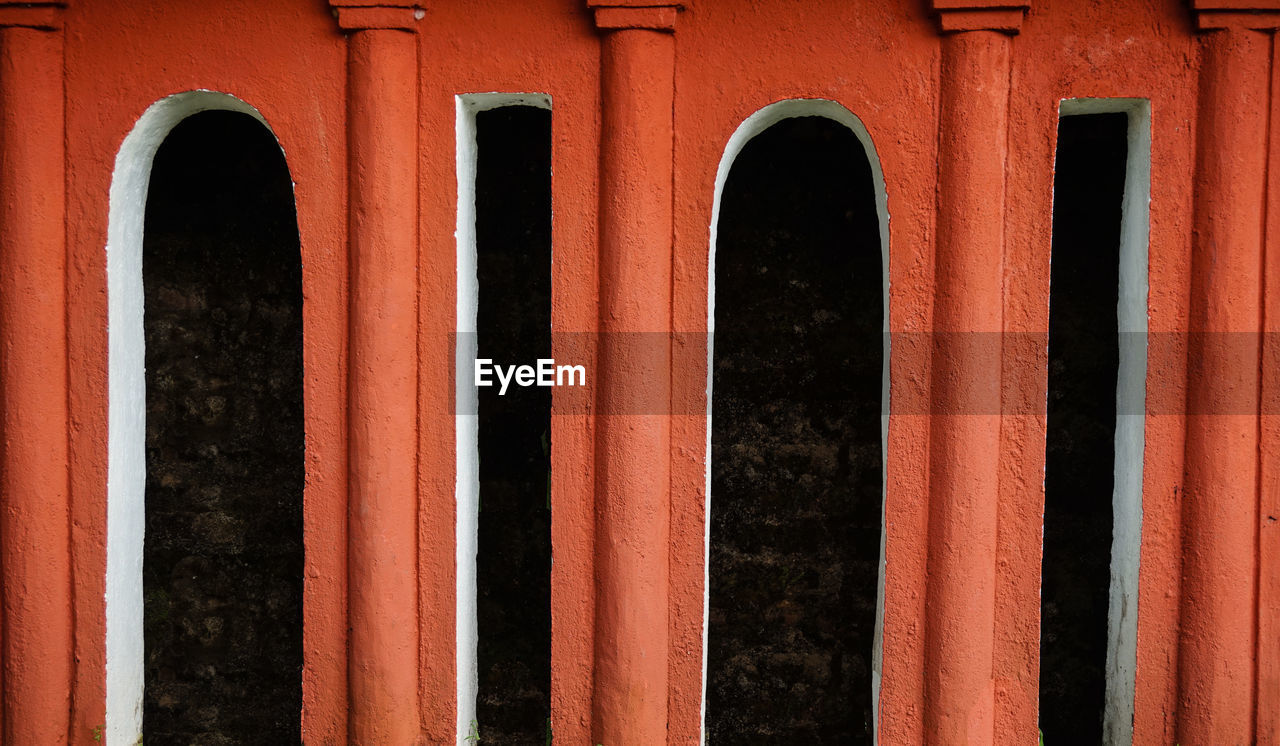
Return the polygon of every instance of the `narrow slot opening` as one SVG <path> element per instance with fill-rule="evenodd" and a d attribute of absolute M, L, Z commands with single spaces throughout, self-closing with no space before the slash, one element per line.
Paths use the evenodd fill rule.
<path fill-rule="evenodd" d="M 497 386 L 478 388 L 478 549 L 476 557 L 478 687 L 474 733 L 485 743 L 546 744 L 550 726 L 550 508 L 551 388 L 510 386 L 504 395 Z M 476 330 L 477 357 L 502 365 L 534 365 L 539 358 L 551 358 L 551 111 L 533 106 L 504 106 L 475 113 L 475 242 L 478 295 Z"/>
<path fill-rule="evenodd" d="M 302 644 L 302 509 L 304 473 L 301 262 L 291 179 L 284 157 L 272 134 L 256 119 L 238 112 L 210 111 L 192 115 L 175 126 L 156 152 L 147 198 L 142 252 L 145 352 L 146 424 L 145 540 L 143 545 L 144 641 L 144 728 L 148 742 L 245 742 L 300 743 Z"/>
<path fill-rule="evenodd" d="M 1117 463 L 1117 401 L 1121 362 L 1120 331 L 1122 234 L 1129 140 L 1129 115 L 1123 112 L 1070 115 L 1060 118 L 1054 184 L 1050 316 L 1040 666 L 1040 725 L 1046 742 L 1101 743 L 1108 697 L 1109 609 L 1112 599 L 1113 536 L 1116 516 L 1113 506 L 1122 465 Z"/>
<path fill-rule="evenodd" d="M 764 738 L 813 743 L 872 743 L 874 728 L 873 678 L 881 546 L 883 485 L 882 396 L 884 364 L 884 274 L 875 182 L 866 150 L 850 127 L 822 116 L 784 118 L 747 142 L 733 162 L 722 192 L 715 244 L 709 540 L 709 581 L 705 734 L 708 743 L 757 742 Z"/>

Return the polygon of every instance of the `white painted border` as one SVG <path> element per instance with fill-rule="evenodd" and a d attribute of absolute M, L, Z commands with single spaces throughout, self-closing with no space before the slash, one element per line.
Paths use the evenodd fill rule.
<path fill-rule="evenodd" d="M 859 118 L 839 103 L 825 99 L 790 99 L 773 103 L 755 112 L 738 127 L 727 143 L 717 171 L 712 208 L 708 262 L 708 277 L 706 414 L 704 536 L 704 590 L 702 655 L 701 742 L 705 743 L 706 727 L 707 645 L 710 584 L 709 572 L 710 552 L 712 395 L 714 356 L 715 263 L 721 202 L 725 183 L 735 160 L 750 140 L 784 119 L 803 117 L 823 117 L 848 127 L 862 145 L 871 167 L 878 216 L 882 259 L 883 325 L 883 352 L 881 413 L 882 464 L 882 528 L 880 540 L 880 566 L 877 585 L 877 607 L 872 659 L 873 723 L 874 739 L 878 742 L 880 684 L 881 680 L 885 565 L 884 497 L 888 484 L 888 457 L 887 438 L 889 415 L 890 346 L 889 323 L 889 216 L 884 178 L 879 158 L 869 133 Z"/>
<path fill-rule="evenodd" d="M 1122 98 L 1080 98 L 1061 101 L 1060 117 L 1104 113 L 1127 113 L 1127 160 L 1122 209 L 1119 261 L 1118 330 L 1121 336 L 1117 380 L 1117 415 L 1114 450 L 1113 536 L 1110 579 L 1103 744 L 1114 746 L 1133 743 L 1139 577 L 1141 540 L 1148 313 L 1148 257 L 1151 162 L 1150 100 Z"/>
<path fill-rule="evenodd" d="M 455 439 L 456 469 L 456 652 L 457 742 L 463 745 L 475 716 L 478 681 L 477 646 L 478 642 L 476 564 L 478 541 L 479 483 L 477 392 L 472 374 L 477 350 L 477 317 L 479 293 L 477 274 L 475 194 L 477 156 L 476 113 L 508 106 L 530 106 L 551 110 L 551 98 L 547 94 L 490 92 L 455 95 L 456 124 L 457 224 L 455 233 L 457 252 L 455 380 L 456 394 Z"/>
<path fill-rule="evenodd" d="M 141 735 L 144 676 L 143 601 L 142 569 L 145 520 L 145 392 L 142 261 L 143 233 L 148 187 L 155 153 L 174 126 L 190 115 L 211 109 L 246 113 L 271 129 L 257 109 L 228 94 L 205 90 L 196 90 L 171 95 L 152 104 L 139 119 L 118 150 L 110 188 L 107 246 L 108 328 L 109 352 L 108 385 L 109 402 L 106 603 L 106 688 L 105 743 L 109 746 L 134 746 Z"/>

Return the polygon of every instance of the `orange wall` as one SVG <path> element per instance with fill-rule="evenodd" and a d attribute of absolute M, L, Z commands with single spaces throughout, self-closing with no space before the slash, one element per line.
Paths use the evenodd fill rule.
<path fill-rule="evenodd" d="M 304 296 L 306 463 L 307 477 L 304 517 L 306 539 L 304 713 L 306 731 L 320 744 L 346 733 L 346 523 L 345 360 L 347 319 L 345 46 L 327 7 L 318 3 L 211 3 L 158 1 L 79 3 L 66 10 L 67 161 L 69 290 L 70 375 L 74 584 L 77 660 L 73 697 L 72 743 L 82 743 L 104 719 L 104 597 L 107 448 L 107 306 L 105 260 L 108 191 L 117 150 L 141 114 L 156 100 L 177 92 L 205 88 L 233 94 L 259 109 L 280 140 L 294 181 L 302 251 Z"/>
<path fill-rule="evenodd" d="M 319 0 L 73 0 L 62 16 L 65 42 L 66 243 L 71 588 L 74 652 L 69 743 L 87 743 L 104 717 L 104 592 L 107 450 L 106 201 L 116 152 L 144 109 L 167 94 L 203 88 L 231 93 L 259 109 L 280 139 L 295 183 L 303 260 L 307 439 L 304 730 L 309 743 L 342 743 L 348 735 L 348 305 L 348 136 L 348 49 L 327 4 Z M 581 0 L 429 2 L 416 30 L 418 64 L 418 333 L 417 414 L 417 493 L 419 731 L 424 742 L 443 743 L 455 738 L 453 354 L 456 249 L 455 94 L 490 91 L 547 93 L 553 101 L 553 328 L 593 333 L 601 324 L 597 301 L 617 276 L 601 272 L 602 39 Z M 934 311 L 939 159 L 953 155 L 940 145 L 942 43 L 934 17 L 921 1 L 851 3 L 846 0 L 693 0 L 676 21 L 670 240 L 653 247 L 670 266 L 670 328 L 705 332 L 710 215 L 717 167 L 730 134 L 752 113 L 783 98 L 831 98 L 858 116 L 871 134 L 885 177 L 890 219 L 890 327 L 893 332 L 927 332 L 935 326 Z M 1202 45 L 1192 12 L 1180 0 L 1034 0 L 1011 44 L 999 319 L 1008 333 L 1047 330 L 1053 161 L 1059 100 L 1074 97 L 1150 98 L 1152 118 L 1149 326 L 1152 332 L 1185 331 L 1192 320 L 1194 186 Z M 996 519 L 993 654 L 995 742 L 1030 743 L 1035 739 L 1045 419 L 1041 408 L 1000 419 Z M 576 412 L 553 417 L 553 727 L 558 741 L 592 744 L 597 594 L 596 419 Z M 926 651 L 931 425 L 928 415 L 894 415 L 889 425 L 882 738 L 885 743 L 920 743 L 926 729 Z M 1173 744 L 1179 725 L 1179 640 L 1185 417 L 1164 414 L 1147 417 L 1135 731 L 1138 744 Z M 670 462 L 666 681 L 669 743 L 698 743 L 701 695 L 706 421 L 700 416 L 671 416 L 668 452 L 646 457 Z M 1271 523 L 1279 430 L 1270 416 L 1262 421 L 1261 630 L 1260 692 L 1280 692 L 1275 632 L 1280 550 Z M 899 344 L 891 358 L 893 398 L 929 400 L 928 349 Z M 1002 383 L 1007 399 L 1031 401 L 1047 386 L 1043 348 L 1023 357 L 1006 347 Z M 1181 401 L 1188 384 L 1186 367 L 1178 362 L 1149 370 L 1148 391 Z M 674 349 L 673 380 L 705 381 L 705 349 Z M 1280 713 L 1259 694 L 1257 737 L 1262 744 L 1280 739 Z M 1268 104 L 1273 119 L 1280 104 L 1270 80 L 1246 80 Z M 1267 290 L 1280 279 L 1280 252 L 1266 254 Z M 705 406 L 702 389 L 676 392 L 696 412 Z M 1280 156 L 1274 137 L 1267 152 L 1249 154 L 1270 167 Z M 1280 209 L 1271 209 L 1266 242 L 1273 245 Z M 3 734 L 23 732 L 4 710 Z M 6 566 L 5 584 L 24 583 Z"/>

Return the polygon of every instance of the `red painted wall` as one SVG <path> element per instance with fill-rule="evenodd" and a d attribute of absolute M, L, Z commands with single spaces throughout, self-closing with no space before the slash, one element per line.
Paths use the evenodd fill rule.
<path fill-rule="evenodd" d="M 455 740 L 453 346 L 456 247 L 455 94 L 492 91 L 549 93 L 553 119 L 553 328 L 586 332 L 625 327 L 705 332 L 709 233 L 716 170 L 729 137 L 751 113 L 781 99 L 830 98 L 864 122 L 884 172 L 890 218 L 890 330 L 917 333 L 954 325 L 965 298 L 937 299 L 976 240 L 993 262 L 971 268 L 991 286 L 978 302 L 1006 333 L 1047 330 L 1053 162 L 1059 101 L 1076 97 L 1149 98 L 1152 115 L 1149 328 L 1154 333 L 1213 327 L 1220 306 L 1231 329 L 1277 326 L 1266 300 L 1278 291 L 1280 146 L 1271 133 L 1280 110 L 1274 43 L 1280 4 L 1221 0 L 1029 1 L 1029 9 L 981 0 L 934 0 L 956 34 L 940 34 L 937 12 L 922 2 L 692 0 L 683 10 L 627 0 L 485 0 L 428 3 L 414 20 L 410 3 L 345 0 L 342 28 L 326 1 L 73 0 L 28 10 L 0 1 L 0 155 L 0 188 L 47 242 L 35 249 L 20 223 L 0 227 L 0 252 L 25 248 L 27 260 L 0 262 L 0 299 L 24 298 L 32 283 L 65 283 L 66 294 L 0 310 L 5 355 L 4 591 L 0 731 L 3 743 L 88 743 L 104 718 L 107 419 L 107 197 L 117 150 L 144 110 L 161 97 L 198 88 L 227 92 L 258 108 L 278 137 L 295 181 L 303 260 L 307 438 L 304 732 L 308 743 L 393 742 L 395 729 L 431 744 Z M 994 419 L 996 453 L 974 451 L 976 439 L 923 414 L 896 414 L 889 424 L 882 742 L 1035 742 L 1046 375 L 1044 349 L 1004 347 L 1003 400 L 1041 402 Z M 603 427 L 599 417 L 573 412 L 553 418 L 552 718 L 557 742 L 652 743 L 647 713 L 665 713 L 668 743 L 698 743 L 701 712 L 706 418 L 675 414 L 640 434 Z M 1237 440 L 1213 440 L 1215 423 L 1164 412 L 1146 418 L 1135 743 L 1280 742 L 1280 530 L 1275 527 L 1280 428 L 1274 418 L 1276 346 L 1267 339 L 1259 365 L 1264 411 L 1236 421 Z M 375 637 L 387 619 L 350 618 L 348 578 L 381 573 L 378 556 L 361 565 L 362 539 L 349 537 L 349 489 L 370 459 L 348 436 L 386 411 L 417 407 L 391 448 L 416 459 L 416 495 L 401 495 L 418 524 L 392 547 L 415 555 L 414 601 L 377 597 L 416 618 L 417 656 L 378 662 L 419 688 L 410 698 L 353 684 L 352 627 Z M 396 267 L 416 267 L 417 338 L 403 336 L 399 353 L 416 366 L 416 401 L 359 398 L 383 383 L 352 374 L 349 352 L 386 343 L 351 318 L 374 299 L 352 292 L 353 192 L 369 188 L 362 170 L 368 142 L 408 144 L 380 155 L 391 165 L 416 156 L 416 176 L 390 176 L 389 194 L 416 194 L 417 224 L 389 227 L 392 246 L 416 246 L 416 256 L 392 255 Z M 980 523 L 995 533 L 962 561 L 990 568 L 989 622 L 967 631 L 965 649 L 982 657 L 955 678 L 930 668 L 930 628 L 949 616 L 935 522 L 974 518 L 939 508 L 940 453 L 990 458 L 994 479 L 982 483 Z M 1225 510 L 1253 516 L 1236 530 L 1250 577 L 1217 590 L 1210 580 L 1237 555 L 1209 556 L 1184 585 L 1184 536 L 1211 537 L 1233 525 L 1184 501 L 1188 487 L 1229 474 Z M 634 571 L 665 574 L 668 596 L 635 601 L 667 626 L 637 637 L 599 609 L 628 594 L 628 567 L 596 540 L 599 531 L 649 546 Z M 395 66 L 416 52 L 417 100 L 375 112 L 351 107 L 382 70 L 348 35 L 380 34 Z M 892 356 L 892 400 L 928 401 L 937 379 L 926 345 L 895 344 Z M 1176 357 L 1148 370 L 1148 399 L 1201 402 L 1215 395 Z M 601 639 L 659 650 L 667 663 L 641 672 L 601 672 Z M 18 444 L 38 435 L 15 408 L 25 401 L 51 403 L 38 437 L 66 442 L 67 457 L 25 462 Z M 1003 221 L 971 230 L 943 182 L 1004 195 L 1003 201 L 970 203 Z M 670 464 L 666 486 L 617 491 L 598 465 L 645 474 L 647 464 Z M 961 685 L 990 666 L 990 700 L 975 713 L 950 710 Z M 672 348 L 672 381 L 705 381 L 705 349 Z M 51 494 L 40 535 L 18 545 L 32 487 Z M 1222 639 L 1203 634 L 1204 624 L 1239 629 L 1224 677 L 1209 669 Z M 656 499 L 666 528 L 612 521 L 640 499 Z M 1002 184 L 972 173 L 962 155 L 1002 156 Z M 46 127 L 63 166 L 20 158 Z M 1006 109 L 969 111 L 984 94 L 963 86 L 989 77 Z M 666 692 L 633 710 L 613 688 L 625 684 Z M 636 317 L 619 317 L 601 301 L 659 297 Z M 703 411 L 705 391 L 676 387 L 674 411 Z M 644 195 L 671 206 L 669 216 L 630 212 Z M 639 191 L 630 176 L 670 153 L 671 174 L 647 169 Z M 48 193 L 65 202 L 65 213 L 28 209 Z M 41 56 L 27 69 L 12 60 L 33 39 Z M 638 213 L 645 241 L 629 246 L 625 221 Z M 399 721 L 361 728 L 385 704 Z M 56 364 L 65 343 L 65 375 L 46 375 L 49 349 Z M 671 275 L 631 275 L 633 260 Z M 665 557 L 653 557 L 655 537 L 669 536 Z M 612 458 L 630 442 L 634 464 Z M 30 629 L 63 630 L 32 643 Z M 636 135 L 639 154 L 614 140 Z"/>
<path fill-rule="evenodd" d="M 346 733 L 346 450 L 345 429 L 347 318 L 345 44 L 327 7 L 320 3 L 81 3 L 64 10 L 66 47 L 67 239 L 69 297 L 77 300 L 68 306 L 71 420 L 70 425 L 76 658 L 70 742 L 81 743 L 104 720 L 106 479 L 107 473 L 107 307 L 105 257 L 108 191 L 118 149 L 143 112 L 156 100 L 180 91 L 208 89 L 229 93 L 258 108 L 279 138 L 294 181 L 303 260 L 306 451 L 305 533 L 307 546 L 327 549 L 306 552 L 304 720 L 308 735 L 320 744 Z"/>

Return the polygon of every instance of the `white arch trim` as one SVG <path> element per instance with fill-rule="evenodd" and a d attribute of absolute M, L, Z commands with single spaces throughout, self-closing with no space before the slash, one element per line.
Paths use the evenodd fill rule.
<path fill-rule="evenodd" d="M 775 124 L 785 119 L 802 117 L 824 117 L 847 127 L 861 143 L 871 168 L 879 226 L 881 255 L 883 310 L 883 356 L 881 400 L 882 480 L 882 524 L 877 592 L 877 607 L 872 659 L 873 731 L 878 742 L 880 684 L 881 680 L 885 566 L 884 495 L 888 485 L 887 452 L 890 358 L 889 311 L 889 216 L 884 178 L 879 158 L 869 133 L 859 118 L 838 102 L 825 99 L 789 99 L 773 103 L 755 112 L 740 125 L 730 138 L 724 150 L 716 175 L 711 219 L 708 264 L 707 352 L 705 474 L 704 594 L 702 656 L 701 741 L 705 744 L 708 622 L 710 590 L 709 566 L 710 550 L 712 389 L 714 359 L 715 261 L 721 204 L 724 187 L 734 162 L 748 142 Z"/>
<path fill-rule="evenodd" d="M 108 328 L 109 352 L 108 383 L 109 402 L 106 603 L 106 711 L 104 733 L 106 746 L 134 746 L 141 735 L 144 665 L 142 564 L 145 521 L 145 392 L 142 261 L 143 231 L 148 188 L 155 153 L 173 128 L 188 116 L 207 110 L 235 111 L 250 115 L 271 130 L 258 110 L 234 96 L 205 89 L 173 94 L 150 105 L 125 138 L 117 154 L 110 187 L 107 246 Z"/>

